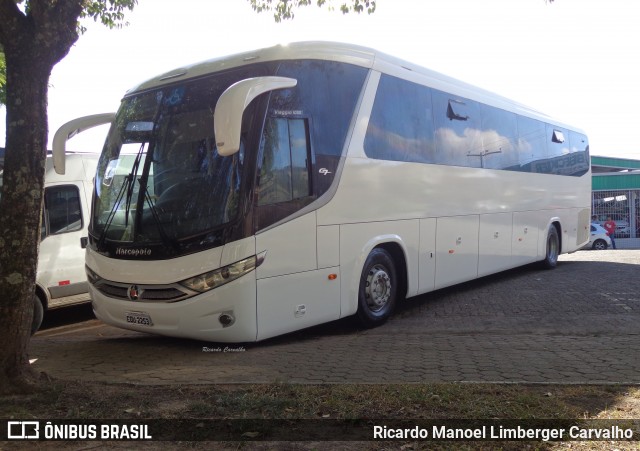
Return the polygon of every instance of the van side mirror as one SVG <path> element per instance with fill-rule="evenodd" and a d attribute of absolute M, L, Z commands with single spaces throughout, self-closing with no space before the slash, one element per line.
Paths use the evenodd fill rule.
<path fill-rule="evenodd" d="M 270 76 L 245 79 L 235 83 L 225 90 L 217 101 L 214 113 L 214 130 L 218 154 L 222 156 L 230 156 L 237 152 L 240 147 L 241 126 L 243 113 L 248 104 L 259 95 L 273 90 L 293 87 L 297 85 L 297 80 L 291 78 Z"/>
<path fill-rule="evenodd" d="M 65 164 L 66 142 L 74 136 L 88 129 L 113 122 L 115 119 L 115 113 L 105 113 L 77 118 L 62 125 L 55 133 L 53 141 L 53 162 L 56 173 L 63 175 L 66 170 Z"/>

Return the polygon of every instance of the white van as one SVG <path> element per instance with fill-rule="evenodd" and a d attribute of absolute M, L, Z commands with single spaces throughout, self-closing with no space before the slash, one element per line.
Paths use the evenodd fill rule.
<path fill-rule="evenodd" d="M 32 333 L 36 332 L 41 324 L 46 310 L 89 301 L 85 267 L 85 251 L 94 177 L 99 155 L 78 153 L 66 155 L 66 171 L 64 175 L 57 174 L 54 170 L 52 156 L 46 158 L 45 181 L 45 198 L 41 230 L 41 239 L 34 302 L 34 317 L 32 325 Z"/>

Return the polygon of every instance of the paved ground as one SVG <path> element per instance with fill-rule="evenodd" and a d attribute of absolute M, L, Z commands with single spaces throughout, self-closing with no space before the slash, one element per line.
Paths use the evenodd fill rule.
<path fill-rule="evenodd" d="M 232 346 L 159 337 L 116 329 L 93 320 L 39 332 L 32 340 L 30 354 L 36 368 L 58 378 L 141 384 L 294 382 L 299 383 L 411 383 L 444 381 L 558 383 L 640 383 L 640 250 L 619 250 L 615 251 L 585 251 L 563 256 L 557 270 L 546 271 L 525 267 L 408 300 L 385 326 L 371 330 L 360 330 L 349 321 L 341 321 L 255 344 Z"/>

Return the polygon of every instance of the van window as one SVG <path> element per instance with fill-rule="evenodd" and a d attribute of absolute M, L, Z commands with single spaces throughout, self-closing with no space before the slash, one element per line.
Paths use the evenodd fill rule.
<path fill-rule="evenodd" d="M 41 234 L 43 239 L 46 236 L 81 230 L 82 228 L 82 218 L 80 202 L 79 191 L 77 187 L 72 185 L 50 187 L 45 189 L 45 209 L 43 217 Z"/>

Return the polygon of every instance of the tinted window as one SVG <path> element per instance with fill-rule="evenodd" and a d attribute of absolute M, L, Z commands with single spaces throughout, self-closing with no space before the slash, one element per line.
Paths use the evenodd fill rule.
<path fill-rule="evenodd" d="M 519 160 L 516 142 L 517 120 L 515 114 L 504 110 L 486 105 L 481 105 L 482 129 L 482 147 L 481 167 L 495 169 L 508 169 L 519 166 Z"/>
<path fill-rule="evenodd" d="M 152 258 L 168 258 L 180 254 L 217 246 L 251 232 L 242 220 L 246 188 L 253 185 L 255 179 L 253 162 L 262 130 L 267 97 L 263 96 L 250 103 L 245 110 L 242 121 L 240 150 L 232 156 L 224 157 L 218 154 L 213 125 L 213 113 L 220 95 L 232 84 L 247 78 L 274 74 L 272 68 L 266 65 L 256 65 L 210 75 L 126 97 L 110 130 L 97 170 L 92 225 L 92 243 L 102 251 L 110 253 L 124 242 L 154 246 Z M 249 153 L 252 160 L 250 177 L 245 179 L 245 152 Z"/>
<path fill-rule="evenodd" d="M 549 174 L 573 176 L 581 176 L 589 170 L 588 144 L 586 136 L 570 131 L 565 128 L 524 117 L 518 117 L 518 126 L 519 136 L 518 145 L 520 156 L 521 169 L 532 172 Z"/>
<path fill-rule="evenodd" d="M 273 91 L 269 105 L 269 115 L 276 117 L 301 117 L 308 118 L 308 129 L 313 156 L 311 171 L 316 194 L 320 195 L 328 189 L 336 172 L 351 122 L 367 73 L 367 69 L 347 64 L 328 61 L 304 60 L 282 62 L 277 72 L 279 76 L 295 78 L 298 84 L 293 88 Z"/>
<path fill-rule="evenodd" d="M 365 154 L 371 158 L 398 161 L 433 163 L 435 158 L 434 131 L 432 113 L 431 90 L 423 86 L 386 75 L 381 76 L 364 144 Z"/>
<path fill-rule="evenodd" d="M 310 131 L 316 154 L 324 154 L 338 156 L 342 154 L 345 139 L 366 74 L 366 69 L 359 67 L 335 62 L 306 60 L 308 61 L 291 61 L 283 62 L 278 70 L 278 76 L 296 78 L 297 86 L 293 88 L 275 91 L 270 106 L 270 114 L 287 116 L 296 115 L 313 117 L 313 123 Z"/>
<path fill-rule="evenodd" d="M 549 124 L 504 110 L 383 74 L 380 79 L 364 143 L 365 154 L 370 158 L 399 161 L 430 163 L 448 165 L 577 176 L 583 175 L 589 168 L 588 143 L 586 136 Z"/>
<path fill-rule="evenodd" d="M 82 229 L 82 218 L 79 194 L 79 190 L 76 186 L 71 185 L 67 186 L 58 186 L 45 189 L 45 214 L 43 218 L 43 228 L 41 232 L 42 236 L 57 234 L 80 230 Z"/>
<path fill-rule="evenodd" d="M 545 160 L 548 157 L 546 143 L 546 128 L 544 123 L 540 121 L 523 116 L 517 116 L 518 138 L 518 150 L 519 170 L 529 172 L 538 172 L 539 168 L 536 163 L 541 160 Z"/>
<path fill-rule="evenodd" d="M 291 174 L 292 198 L 300 198 L 308 196 L 312 194 L 309 174 L 311 156 L 309 151 L 307 127 L 307 121 L 303 120 L 288 120 L 289 143 L 291 156 Z"/>
<path fill-rule="evenodd" d="M 573 133 L 564 128 L 547 125 L 547 137 L 549 140 L 549 160 L 545 161 L 546 166 L 543 171 L 549 174 L 566 175 L 581 175 L 588 171 L 589 165 L 586 159 L 586 148 L 584 144 L 587 138 L 577 133 Z M 577 146 L 574 147 L 570 139 L 573 134 Z"/>
<path fill-rule="evenodd" d="M 588 139 L 585 135 L 571 131 L 569 135 L 571 153 L 567 158 L 567 162 L 566 167 L 572 169 L 566 171 L 566 175 L 580 176 L 588 172 L 590 166 L 589 147 Z"/>
<path fill-rule="evenodd" d="M 562 174 L 563 161 L 563 157 L 570 153 L 568 134 L 567 130 L 550 124 L 546 124 L 546 135 L 547 153 L 546 158 L 538 160 L 535 165 L 535 172 L 554 174 Z"/>
<path fill-rule="evenodd" d="M 480 106 L 477 102 L 433 89 L 433 104 L 435 124 L 436 152 L 436 162 L 440 164 L 474 167 L 480 167 L 483 157 Z"/>
<path fill-rule="evenodd" d="M 285 119 L 272 119 L 267 122 L 264 130 L 263 141 L 263 159 L 259 182 L 259 188 L 258 205 L 264 205 L 288 201 L 292 199 L 291 180 L 291 155 L 289 141 L 288 121 Z"/>
<path fill-rule="evenodd" d="M 265 126 L 262 143 L 263 157 L 258 188 L 258 206 L 286 202 L 309 196 L 311 193 L 309 179 L 309 171 L 308 162 L 310 158 L 307 137 L 307 130 L 306 121 L 302 119 L 269 118 Z"/>
<path fill-rule="evenodd" d="M 311 153 L 309 142 L 308 119 L 282 118 L 268 118 L 266 122 L 261 143 L 262 160 L 257 189 L 257 203 L 255 219 L 255 230 L 260 230 L 298 211 L 316 198 L 313 194 L 311 179 L 309 173 L 310 169 Z"/>

